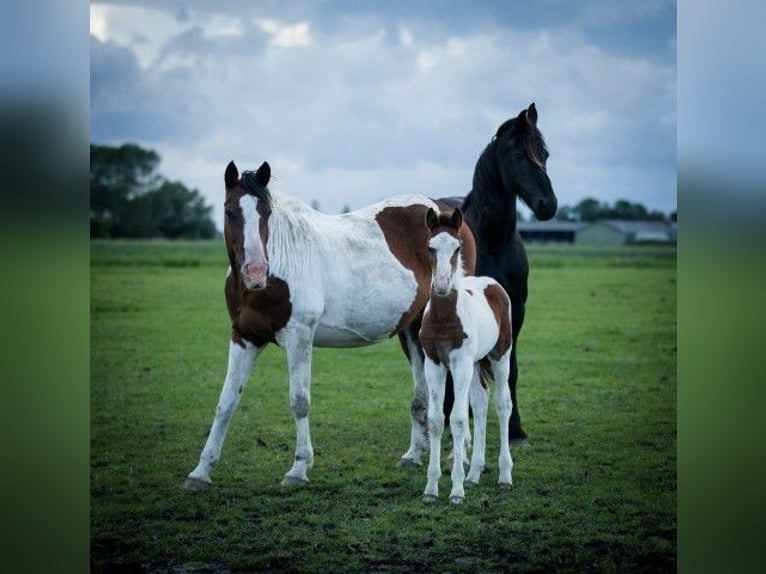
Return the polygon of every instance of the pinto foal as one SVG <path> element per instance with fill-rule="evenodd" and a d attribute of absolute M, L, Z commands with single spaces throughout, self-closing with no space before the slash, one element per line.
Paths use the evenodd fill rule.
<path fill-rule="evenodd" d="M 428 392 L 428 421 L 430 448 L 428 479 L 423 498 L 426 502 L 434 502 L 438 496 L 438 483 L 440 476 L 441 437 L 444 425 L 443 407 L 447 374 L 451 372 L 454 383 L 455 403 L 449 420 L 455 448 L 451 475 L 452 480 L 451 501 L 459 505 L 464 499 L 464 462 L 468 420 L 469 394 L 474 416 L 474 444 L 467 481 L 467 485 L 478 485 L 484 465 L 488 395 L 487 390 L 479 380 L 479 361 L 485 359 L 489 362 L 495 383 L 495 403 L 501 429 L 507 429 L 512 408 L 509 386 L 505 383 L 509 375 L 512 340 L 510 300 L 505 290 L 493 278 L 464 276 L 462 272 L 460 231 L 463 218 L 461 210 L 456 208 L 451 216 L 436 213 L 434 209 L 427 210 L 425 222 L 431 234 L 428 242 L 432 271 L 430 299 L 425 309 L 419 336 L 425 355 L 424 371 Z M 507 432 L 500 432 L 499 486 L 510 488 L 512 463 Z"/>

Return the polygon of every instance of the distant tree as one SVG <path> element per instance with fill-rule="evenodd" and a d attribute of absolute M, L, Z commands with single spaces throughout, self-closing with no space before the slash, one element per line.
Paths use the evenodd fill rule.
<path fill-rule="evenodd" d="M 350 213 L 351 209 L 349 205 L 347 204 L 345 204 L 342 209 L 341 213 L 345 214 L 346 213 Z"/>
<path fill-rule="evenodd" d="M 91 229 L 107 235 L 118 236 L 125 234 L 123 217 L 128 209 L 127 204 L 141 194 L 147 191 L 157 184 L 159 177 L 155 172 L 160 159 L 156 152 L 143 149 L 133 144 L 125 144 L 119 147 L 105 146 L 90 144 L 90 199 Z"/>
<path fill-rule="evenodd" d="M 603 213 L 604 209 L 601 203 L 596 199 L 588 197 L 582 200 L 576 205 L 574 209 L 579 216 L 580 221 L 591 222 L 603 218 Z"/>
<path fill-rule="evenodd" d="M 156 152 L 143 149 L 130 143 L 117 148 L 91 144 L 91 237 L 125 237 L 210 238 L 215 237 L 216 229 L 211 217 L 212 207 L 205 205 L 204 199 L 197 190 L 189 190 L 183 183 L 164 180 L 156 171 L 160 158 Z"/>
<path fill-rule="evenodd" d="M 579 216 L 575 209 L 567 205 L 562 205 L 558 207 L 555 217 L 556 220 L 563 221 L 575 221 L 579 219 Z"/>
<path fill-rule="evenodd" d="M 312 208 L 313 209 L 317 211 L 321 211 L 319 201 L 316 199 L 312 199 L 311 204 L 310 204 Z"/>

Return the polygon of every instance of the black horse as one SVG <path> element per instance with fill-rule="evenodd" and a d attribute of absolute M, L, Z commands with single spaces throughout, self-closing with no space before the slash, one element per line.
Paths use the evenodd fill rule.
<path fill-rule="evenodd" d="M 501 125 L 478 159 L 474 172 L 472 189 L 461 202 L 461 198 L 449 198 L 450 204 L 462 207 L 465 220 L 472 230 L 476 240 L 476 275 L 487 275 L 499 281 L 508 292 L 512 303 L 513 346 L 509 379 L 513 408 L 509 426 L 509 436 L 512 441 L 524 441 L 527 436 L 521 426 L 517 397 L 517 349 L 518 337 L 524 321 L 529 269 L 526 251 L 517 228 L 516 197 L 522 198 L 539 221 L 549 220 L 556 214 L 557 199 L 546 171 L 546 164 L 549 154 L 542 135 L 537 126 L 538 115 L 534 102 L 529 107 Z M 445 414 L 451 411 L 453 399 L 450 381 L 445 398 Z"/>

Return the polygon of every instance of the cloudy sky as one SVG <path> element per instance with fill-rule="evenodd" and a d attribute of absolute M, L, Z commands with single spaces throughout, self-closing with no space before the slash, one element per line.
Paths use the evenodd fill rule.
<path fill-rule="evenodd" d="M 469 189 L 476 160 L 501 123 L 535 101 L 551 155 L 547 166 L 560 203 L 572 205 L 587 196 L 610 202 L 624 198 L 667 213 L 676 209 L 676 3 L 662 0 L 530 0 L 525 2 L 468 0 L 380 1 L 138 1 L 90 3 L 90 130 L 92 143 L 115 144 L 134 142 L 157 151 L 162 159 L 159 172 L 200 190 L 215 208 L 216 222 L 222 221 L 223 171 L 231 158 L 244 170 L 269 160 L 278 190 L 317 203 L 328 214 L 360 207 L 394 194 L 416 192 L 435 197 L 465 194 Z"/>

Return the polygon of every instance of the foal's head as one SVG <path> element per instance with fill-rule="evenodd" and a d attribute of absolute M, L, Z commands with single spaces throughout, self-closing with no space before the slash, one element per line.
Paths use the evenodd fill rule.
<path fill-rule="evenodd" d="M 270 165 L 265 161 L 256 172 L 243 171 L 241 180 L 236 166 L 232 160 L 228 165 L 225 172 L 226 199 L 224 205 L 225 209 L 224 236 L 232 270 L 239 275 L 246 289 L 257 290 L 266 287 L 269 266 L 266 248 L 268 237 L 268 220 L 272 210 L 272 200 L 267 186 L 270 179 Z"/>
<path fill-rule="evenodd" d="M 461 242 L 458 235 L 463 219 L 461 210 L 457 207 L 451 215 L 439 214 L 433 209 L 429 208 L 426 214 L 425 221 L 430 233 L 428 245 L 431 260 L 432 276 L 431 285 L 432 293 L 438 296 L 448 295 L 450 291 L 456 289 L 456 283 L 463 274 L 462 260 L 460 254 Z"/>

